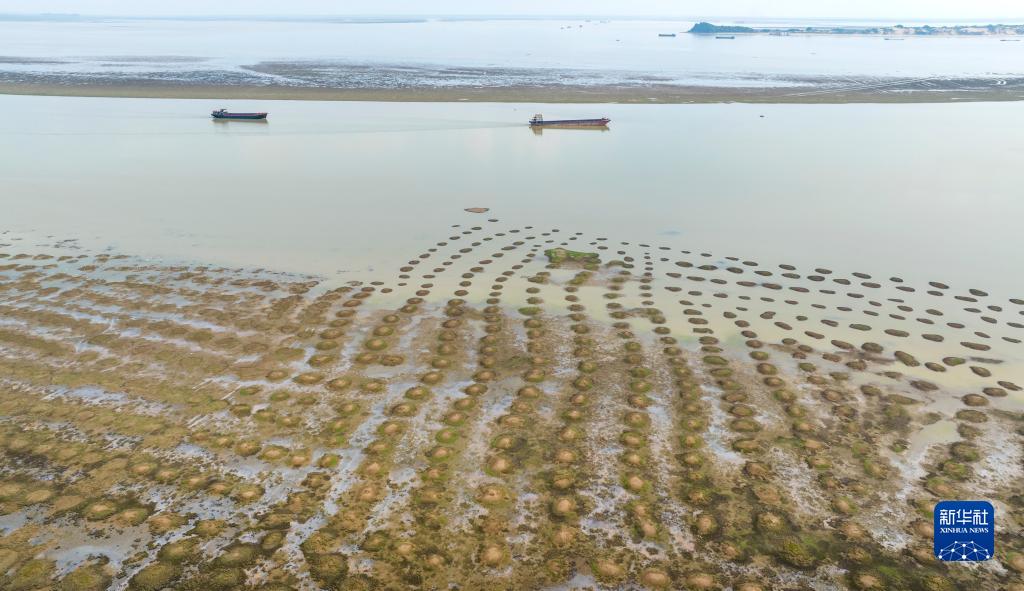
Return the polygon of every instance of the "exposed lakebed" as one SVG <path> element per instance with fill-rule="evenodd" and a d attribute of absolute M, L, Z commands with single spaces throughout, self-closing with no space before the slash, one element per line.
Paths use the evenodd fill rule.
<path fill-rule="evenodd" d="M 471 216 L 397 268 L 330 286 L 321 277 L 204 265 L 173 265 L 62 245 L 32 248 L 9 242 L 0 246 L 0 338 L 3 399 L 0 403 L 0 551 L 8 589 L 35 589 L 58 579 L 63 589 L 158 589 L 442 587 L 451 581 L 470 588 L 559 588 L 582 581 L 600 587 L 776 589 L 817 587 L 955 589 L 971 581 L 1017 588 L 1021 565 L 1022 347 L 1024 301 L 946 285 L 727 257 L 552 228 L 509 225 L 484 213 Z M 931 553 L 930 509 L 938 499 L 982 496 L 997 503 L 1000 557 L 969 572 L 937 563 Z"/>

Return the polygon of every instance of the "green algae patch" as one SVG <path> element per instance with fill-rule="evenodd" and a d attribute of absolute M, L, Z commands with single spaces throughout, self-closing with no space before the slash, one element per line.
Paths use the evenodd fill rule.
<path fill-rule="evenodd" d="M 103 520 L 117 513 L 118 507 L 116 503 L 104 500 L 99 500 L 86 507 L 83 516 L 90 521 L 98 521 Z"/>
<path fill-rule="evenodd" d="M 800 569 L 811 569 L 820 561 L 820 549 L 811 540 L 795 535 L 780 539 L 774 543 L 774 554 L 781 562 Z"/>
<path fill-rule="evenodd" d="M 199 577 L 189 588 L 201 589 L 226 590 L 238 589 L 244 584 L 246 576 L 243 570 L 239 568 L 218 568 L 210 571 Z"/>
<path fill-rule="evenodd" d="M 214 564 L 219 567 L 240 567 L 247 566 L 255 562 L 259 555 L 260 547 L 255 544 L 238 543 L 230 546 L 219 556 L 215 559 Z"/>
<path fill-rule="evenodd" d="M 71 572 L 60 581 L 55 587 L 56 591 L 103 591 L 107 589 L 112 579 L 111 575 L 107 572 L 103 565 L 97 564 L 83 565 Z"/>
<path fill-rule="evenodd" d="M 318 554 L 307 556 L 307 562 L 312 577 L 329 588 L 333 588 L 344 579 L 347 573 L 347 557 L 339 553 L 330 553 L 328 554 Z"/>
<path fill-rule="evenodd" d="M 596 264 L 600 264 L 600 257 L 598 253 L 575 251 L 563 248 L 556 248 L 543 251 L 550 263 L 557 264 L 568 262 L 572 262 Z"/>
<path fill-rule="evenodd" d="M 11 591 L 26 591 L 47 586 L 53 575 L 55 566 L 52 561 L 41 559 L 35 559 L 27 562 L 21 566 L 9 580 L 6 584 L 5 588 Z"/>
<path fill-rule="evenodd" d="M 199 541 L 197 538 L 191 537 L 166 544 L 158 551 L 158 559 L 162 562 L 170 564 L 178 564 L 196 557 L 198 553 Z"/>
<path fill-rule="evenodd" d="M 181 576 L 183 570 L 179 565 L 161 562 L 158 561 L 151 564 L 141 570 L 132 577 L 129 583 L 129 589 L 136 591 L 158 591 L 168 586 Z"/>
<path fill-rule="evenodd" d="M 212 538 L 220 534 L 227 525 L 226 521 L 213 519 L 205 519 L 196 522 L 191 532 L 202 538 Z"/>

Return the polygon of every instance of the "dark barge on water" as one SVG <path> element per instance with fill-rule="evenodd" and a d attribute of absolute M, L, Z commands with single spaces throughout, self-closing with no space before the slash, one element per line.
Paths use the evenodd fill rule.
<path fill-rule="evenodd" d="M 548 120 L 545 120 L 541 114 L 537 114 L 529 120 L 529 125 L 534 128 L 547 127 L 606 127 L 610 122 L 609 118 L 589 119 Z"/>
<path fill-rule="evenodd" d="M 211 116 L 215 119 L 246 120 L 264 120 L 268 117 L 268 112 L 240 113 L 228 112 L 225 108 L 212 111 Z"/>

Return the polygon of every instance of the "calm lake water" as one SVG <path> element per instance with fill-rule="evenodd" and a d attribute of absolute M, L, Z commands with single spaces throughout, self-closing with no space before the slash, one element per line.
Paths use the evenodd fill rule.
<path fill-rule="evenodd" d="M 90 75 L 117 78 L 145 77 L 211 83 L 265 83 L 307 85 L 372 85 L 389 83 L 384 76 L 333 71 L 338 67 L 369 66 L 399 68 L 388 73 L 400 84 L 498 84 L 504 75 L 492 71 L 485 77 L 457 70 L 461 68 L 505 69 L 510 83 L 533 84 L 569 82 L 576 84 L 659 83 L 756 86 L 807 83 L 806 77 L 849 83 L 848 78 L 999 77 L 1024 74 L 1024 43 L 1008 43 L 995 36 L 968 38 L 914 38 L 892 43 L 879 36 L 739 36 L 733 40 L 683 34 L 694 23 L 685 21 L 599 20 L 428 20 L 421 22 L 311 22 L 131 20 L 103 19 L 78 22 L 0 21 L 0 76 L 9 80 L 22 75 L 43 73 L 71 78 Z M 244 68 L 266 62 L 316 63 L 319 76 L 293 78 L 279 71 Z M 678 33 L 676 38 L 658 37 L 659 33 Z M 445 69 L 440 81 L 432 70 Z M 785 23 L 804 26 L 824 23 Z"/>
<path fill-rule="evenodd" d="M 0 231 L 37 240 L 79 239 L 81 245 L 159 257 L 317 273 L 339 278 L 398 265 L 443 235 L 452 224 L 474 225 L 492 217 L 508 223 L 690 250 L 807 267 L 817 266 L 990 289 L 1018 298 L 1024 290 L 1024 244 L 1019 172 L 1024 156 L 1024 124 L 1016 104 L 846 105 L 564 105 L 265 102 L 221 104 L 204 100 L 110 99 L 2 96 L 0 130 Z M 549 130 L 537 136 L 524 123 L 534 112 L 550 117 L 609 116 L 610 131 Z M 218 107 L 270 110 L 270 123 L 212 122 L 208 110 Z M 482 216 L 462 211 L 473 205 L 492 208 Z"/>

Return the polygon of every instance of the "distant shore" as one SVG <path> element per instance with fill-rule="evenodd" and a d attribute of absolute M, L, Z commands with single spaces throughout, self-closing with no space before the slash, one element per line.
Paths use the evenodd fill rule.
<path fill-rule="evenodd" d="M 329 88 L 325 87 L 185 84 L 135 82 L 129 83 L 81 83 L 69 84 L 38 82 L 0 82 L 0 94 L 83 97 L 194 99 L 419 102 L 586 103 L 676 104 L 695 103 L 731 103 L 802 104 L 997 102 L 1024 100 L 1024 78 L 1002 80 L 988 79 L 960 79 L 893 81 L 866 81 L 862 84 L 759 87 L 688 86 L 672 85 L 622 86 L 605 85 L 571 86 L 558 85 L 536 86 L 358 88 Z"/>
<path fill-rule="evenodd" d="M 851 26 L 755 27 L 731 25 L 717 25 L 704 21 L 695 24 L 688 32 L 692 34 L 737 34 L 802 35 L 883 35 L 904 38 L 918 36 L 970 37 L 985 36 L 1002 36 L 1014 39 L 1024 35 L 1024 25 L 990 24 L 982 25 L 924 26 Z"/>

